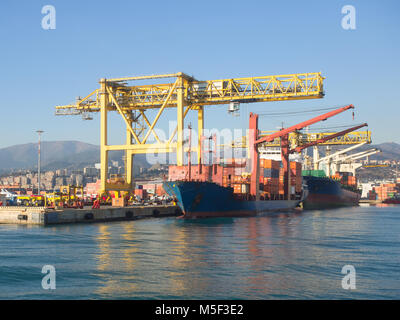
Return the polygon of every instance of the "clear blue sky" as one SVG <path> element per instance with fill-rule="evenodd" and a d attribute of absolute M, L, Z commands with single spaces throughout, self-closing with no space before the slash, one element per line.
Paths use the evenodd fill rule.
<path fill-rule="evenodd" d="M 99 116 L 95 116 L 94 121 L 82 121 L 80 117 L 54 117 L 54 105 L 71 103 L 78 96 L 85 96 L 97 87 L 99 78 L 176 72 L 181 71 L 195 76 L 199 80 L 320 71 L 326 76 L 325 85 L 326 96 L 322 99 L 303 101 L 263 103 L 244 105 L 240 117 L 236 118 L 227 115 L 226 106 L 209 107 L 206 114 L 206 127 L 247 127 L 247 112 L 269 112 L 345 105 L 351 103 L 357 107 L 355 123 L 368 122 L 375 143 L 394 141 L 400 143 L 399 75 L 400 71 L 400 1 L 334 1 L 207 1 L 134 1 L 16 0 L 0 2 L 0 30 L 1 44 L 0 57 L 1 75 L 0 79 L 1 105 L 0 147 L 36 141 L 35 129 L 45 129 L 44 140 L 76 140 L 99 144 Z M 348 4 L 356 7 L 356 30 L 344 30 L 341 26 L 341 8 Z M 48 4 L 56 7 L 56 30 L 41 29 L 42 7 Z M 283 122 L 288 125 L 308 118 L 307 117 L 262 119 L 262 129 L 274 129 Z M 121 119 L 112 116 L 110 139 L 111 144 L 121 142 L 123 124 Z M 323 125 L 352 124 L 351 112 L 333 119 Z"/>

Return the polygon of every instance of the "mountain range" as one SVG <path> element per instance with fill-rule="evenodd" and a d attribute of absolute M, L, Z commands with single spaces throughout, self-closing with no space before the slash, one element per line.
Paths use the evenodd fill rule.
<path fill-rule="evenodd" d="M 100 162 L 100 146 L 77 141 L 43 141 L 41 144 L 41 164 L 43 170 L 52 170 L 64 168 L 82 168 Z M 30 143 L 26 144 L 16 145 L 0 149 L 0 171 L 5 171 L 21 169 L 30 169 L 37 168 L 38 148 L 36 143 Z M 359 151 L 351 151 L 356 152 L 372 148 L 379 148 L 382 152 L 370 157 L 370 159 L 385 160 L 400 160 L 400 144 L 392 142 L 373 145 L 369 145 L 360 147 Z M 146 155 L 135 155 L 134 166 L 138 166 L 147 168 L 151 166 L 146 160 Z M 124 151 L 116 151 L 109 154 L 110 160 L 118 161 L 122 162 Z"/>
<path fill-rule="evenodd" d="M 384 143 L 367 147 L 363 146 L 367 149 L 374 147 L 379 149 L 383 152 L 381 152 L 371 157 L 371 159 L 382 160 L 400 160 L 400 144 L 394 143 L 395 142 L 390 142 L 388 143 Z"/>
<path fill-rule="evenodd" d="M 41 166 L 42 170 L 53 170 L 65 168 L 74 168 L 79 169 L 100 162 L 100 146 L 77 141 L 43 141 L 41 144 Z M 38 147 L 37 143 L 29 143 L 27 144 L 16 145 L 0 149 L 0 171 L 6 171 L 20 169 L 30 169 L 37 168 L 38 156 Z M 136 155 L 134 162 L 134 166 L 149 167 L 145 155 Z M 109 160 L 122 161 L 124 153 L 122 150 L 109 153 Z"/>

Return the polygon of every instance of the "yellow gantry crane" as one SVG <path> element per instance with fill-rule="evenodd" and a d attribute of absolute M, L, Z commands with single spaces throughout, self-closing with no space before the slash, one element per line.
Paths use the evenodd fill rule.
<path fill-rule="evenodd" d="M 105 192 L 109 190 L 119 191 L 132 189 L 132 156 L 136 154 L 154 152 L 160 153 L 167 152 L 176 152 L 178 165 L 183 165 L 184 155 L 184 119 L 190 110 L 197 110 L 198 134 L 199 139 L 197 150 L 198 160 L 201 160 L 201 138 L 203 134 L 204 122 L 204 107 L 208 105 L 215 105 L 321 98 L 324 96 L 323 87 L 323 78 L 320 73 L 306 73 L 283 75 L 200 81 L 181 72 L 180 73 L 107 79 L 100 79 L 100 87 L 85 97 L 77 100 L 75 104 L 56 106 L 56 115 L 82 115 L 89 120 L 91 112 L 100 112 L 101 132 L 101 191 Z M 107 182 L 108 172 L 108 151 L 121 150 L 126 151 L 126 174 L 125 183 L 115 184 Z M 108 111 L 115 111 L 120 114 L 126 126 L 126 143 L 122 145 L 109 145 L 107 137 L 107 115 Z M 157 123 L 166 108 L 176 108 L 177 126 L 167 141 L 161 141 L 154 130 Z M 154 84 L 131 85 L 133 82 L 154 80 L 161 81 L 158 79 L 174 79 L 166 83 Z M 157 115 L 150 121 L 145 112 L 157 109 Z M 151 134 L 155 137 L 156 143 L 148 143 L 148 139 Z"/>
<path fill-rule="evenodd" d="M 368 130 L 364 131 L 356 131 L 345 134 L 342 136 L 334 138 L 330 140 L 325 141 L 318 144 L 320 146 L 345 145 L 350 145 L 364 143 L 370 144 L 372 140 L 371 139 L 371 132 Z M 332 135 L 337 132 L 316 132 L 312 133 L 308 132 L 293 132 L 289 134 L 289 143 L 293 148 L 299 146 L 317 141 Z M 217 145 L 220 147 L 247 148 L 247 137 L 243 136 L 240 141 L 235 141 L 229 144 L 225 144 Z M 265 142 L 260 146 L 267 147 L 280 147 L 280 137 L 271 142 Z M 278 131 L 260 131 L 260 137 L 263 137 L 274 133 Z"/>
<path fill-rule="evenodd" d="M 378 164 L 376 165 L 364 165 L 361 167 L 366 168 L 370 168 L 385 167 L 389 167 L 389 165 L 387 164 Z"/>

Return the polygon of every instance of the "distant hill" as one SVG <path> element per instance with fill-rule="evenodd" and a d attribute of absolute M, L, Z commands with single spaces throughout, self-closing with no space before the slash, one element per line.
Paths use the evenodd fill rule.
<path fill-rule="evenodd" d="M 42 166 L 43 170 L 52 170 L 64 168 L 80 168 L 100 162 L 100 148 L 99 146 L 78 141 L 44 141 L 41 146 L 42 148 Z M 6 171 L 14 169 L 30 169 L 37 168 L 37 143 L 28 143 L 0 149 L 0 171 Z M 384 160 L 388 159 L 393 160 L 400 160 L 400 144 L 391 142 L 374 145 L 363 146 L 358 149 L 350 152 L 353 153 L 372 148 L 379 148 L 383 152 L 370 157 L 370 159 Z M 146 155 L 136 155 L 134 161 L 134 166 L 149 168 L 151 166 L 146 160 Z M 110 152 L 110 160 L 119 161 L 121 162 L 124 152 Z M 174 163 L 175 154 L 170 153 L 169 158 Z M 321 148 L 321 154 L 323 155 L 323 148 Z"/>
<path fill-rule="evenodd" d="M 372 145 L 368 147 L 363 146 L 365 149 L 370 148 L 377 148 L 381 150 L 382 152 L 370 157 L 370 159 L 383 160 L 389 159 L 392 160 L 400 160 L 400 144 L 392 142 L 388 143 L 384 143 L 376 145 Z"/>
<path fill-rule="evenodd" d="M 86 143 L 77 141 L 43 141 L 41 145 L 41 163 L 43 170 L 52 170 L 64 168 L 80 168 L 100 162 L 100 147 L 96 145 Z M 18 145 L 0 149 L 0 171 L 6 171 L 13 169 L 31 169 L 37 167 L 38 154 L 37 143 L 30 143 L 26 144 Z M 146 161 L 145 155 L 136 155 L 134 162 L 134 166 L 149 167 L 150 165 Z M 121 161 L 124 153 L 122 152 L 114 152 L 110 153 L 110 160 Z"/>

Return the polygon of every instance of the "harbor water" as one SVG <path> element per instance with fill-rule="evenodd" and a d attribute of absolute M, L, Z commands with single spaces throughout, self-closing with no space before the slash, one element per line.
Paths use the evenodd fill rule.
<path fill-rule="evenodd" d="M 0 299 L 400 299 L 400 206 L 380 206 L 367 206 L 319 211 L 299 211 L 288 213 L 277 213 L 251 218 L 225 218 L 186 220 L 171 217 L 118 222 L 47 226 L 0 225 Z M 41 272 L 44 265 L 55 266 L 55 289 L 42 289 L 42 279 L 47 275 Z M 346 264 L 355 268 L 355 289 L 343 289 L 342 284 L 343 274 L 342 269 Z"/>

